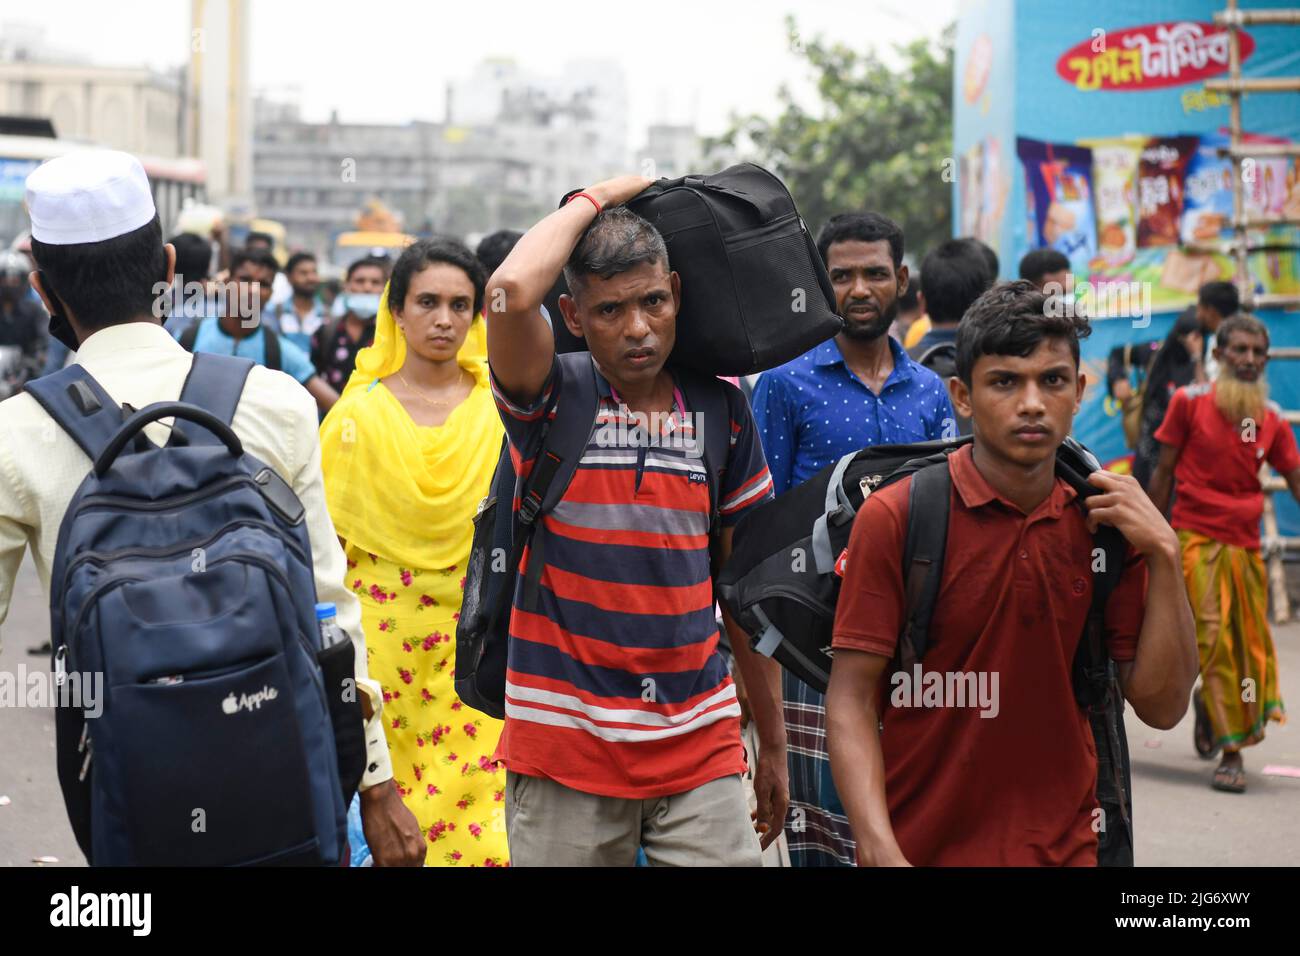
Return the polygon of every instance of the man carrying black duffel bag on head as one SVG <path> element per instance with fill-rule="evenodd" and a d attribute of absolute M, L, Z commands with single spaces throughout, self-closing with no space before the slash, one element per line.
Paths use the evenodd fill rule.
<path fill-rule="evenodd" d="M 487 284 L 488 346 L 493 385 L 517 470 L 537 497 L 524 496 L 524 509 L 545 498 L 537 477 L 565 466 L 545 452 L 547 429 L 564 416 L 589 416 L 591 437 L 559 502 L 541 513 L 520 563 L 511 621 L 500 756 L 507 765 L 506 819 L 512 865 L 632 865 L 640 845 L 652 865 L 761 865 L 760 850 L 779 836 L 789 799 L 778 665 L 753 653 L 742 634 L 731 642 L 762 741 L 756 774 L 757 820 L 751 823 L 741 776 L 744 768 L 736 690 L 718 651 L 710 552 L 729 553 L 731 528 L 743 513 L 771 496 L 771 481 L 747 404 L 738 389 L 713 378 L 664 367 L 675 340 L 682 282 L 655 227 L 621 205 L 652 183 L 630 175 L 589 187 L 527 232 Z M 564 268 L 570 293 L 559 300 L 563 321 L 591 350 L 579 363 L 556 359 L 553 334 L 538 309 Z M 595 381 L 591 407 L 576 400 L 585 379 Z M 708 453 L 721 426 L 722 462 Z"/>

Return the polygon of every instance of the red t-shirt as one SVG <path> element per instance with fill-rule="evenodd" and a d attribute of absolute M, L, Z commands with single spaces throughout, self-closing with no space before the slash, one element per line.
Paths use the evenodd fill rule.
<path fill-rule="evenodd" d="M 1255 550 L 1260 547 L 1260 524 L 1263 508 L 1262 488 L 1258 475 L 1264 460 L 1283 476 L 1300 466 L 1300 456 L 1291 426 L 1277 414 L 1276 406 L 1270 402 L 1262 421 L 1253 424 L 1231 423 L 1216 405 L 1212 385 L 1205 384 L 1183 387 L 1174 394 L 1164 420 L 1153 436 L 1160 443 L 1182 449 L 1173 474 L 1177 482 L 1171 521 L 1173 528 L 1195 531 L 1228 545 Z"/>
<path fill-rule="evenodd" d="M 961 699 L 950 693 L 945 706 L 916 706 L 918 697 L 886 675 L 882 685 L 882 744 L 890 818 L 898 842 L 908 861 L 918 865 L 1096 865 L 1097 836 L 1094 830 L 1096 751 L 1088 720 L 1074 698 L 1070 672 L 1092 597 L 1092 541 L 1074 490 L 1059 478 L 1048 498 L 1027 516 L 995 491 L 978 472 L 968 445 L 951 457 L 953 491 L 943 579 L 923 665 L 924 673 L 937 672 L 955 689 L 970 674 L 990 694 L 957 707 Z M 910 478 L 868 497 L 851 532 L 833 635 L 833 647 L 893 656 L 906 613 L 902 567 Z M 1132 661 L 1145 610 L 1146 566 L 1130 549 L 1120 581 L 1108 602 L 1105 623 L 1109 650 L 1116 661 Z"/>

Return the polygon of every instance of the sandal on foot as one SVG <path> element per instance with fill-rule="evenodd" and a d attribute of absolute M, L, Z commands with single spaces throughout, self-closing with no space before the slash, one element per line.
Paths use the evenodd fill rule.
<path fill-rule="evenodd" d="M 1243 767 L 1232 767 L 1220 765 L 1216 770 L 1211 784 L 1212 788 L 1221 791 L 1235 793 L 1242 793 L 1246 792 L 1245 772 Z"/>
<path fill-rule="evenodd" d="M 1194 713 L 1194 746 L 1197 753 L 1202 759 L 1212 759 L 1221 751 L 1222 743 L 1214 740 L 1213 730 L 1204 701 L 1200 694 L 1196 693 L 1192 697 Z"/>

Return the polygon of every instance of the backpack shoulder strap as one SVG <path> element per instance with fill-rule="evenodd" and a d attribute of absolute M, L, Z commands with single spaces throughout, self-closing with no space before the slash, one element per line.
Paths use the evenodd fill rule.
<path fill-rule="evenodd" d="M 689 370 L 675 370 L 682 388 L 687 407 L 701 427 L 703 434 L 694 436 L 696 443 L 702 450 L 708 480 L 711 520 L 717 522 L 723 476 L 727 468 L 731 450 L 731 420 L 726 383 L 712 376 L 703 375 Z"/>
<path fill-rule="evenodd" d="M 1107 602 L 1122 575 L 1126 544 L 1121 534 L 1113 526 L 1101 525 L 1093 536 L 1092 572 L 1093 592 L 1083 634 L 1079 644 L 1074 663 L 1074 688 L 1077 702 L 1086 709 L 1095 709 L 1105 705 L 1109 689 L 1110 667 L 1110 655 L 1105 643 L 1105 613 Z"/>
<path fill-rule="evenodd" d="M 594 364 L 588 352 L 562 354 L 557 356 L 561 371 L 559 388 L 551 404 L 556 410 L 555 417 L 544 425 L 537 460 L 521 495 L 521 520 L 530 525 L 543 513 L 551 511 L 563 496 L 575 472 L 592 432 L 599 398 Z"/>
<path fill-rule="evenodd" d="M 950 510 L 951 476 L 946 456 L 942 461 L 919 469 L 913 473 L 909 490 L 909 508 L 904 555 L 904 576 L 907 616 L 899 642 L 897 661 L 904 670 L 908 670 L 923 657 L 928 647 L 930 625 L 942 582 Z"/>
<path fill-rule="evenodd" d="M 817 574 L 829 574 L 833 570 L 836 557 L 832 551 L 829 530 L 831 525 L 840 526 L 854 519 L 856 513 L 843 488 L 844 474 L 857 456 L 859 451 L 853 451 L 841 457 L 837 462 L 829 478 L 823 512 L 814 523 L 811 538 L 811 549 Z"/>
<path fill-rule="evenodd" d="M 255 363 L 251 359 L 205 353 L 196 353 L 178 401 L 199 406 L 211 413 L 227 425 L 231 424 L 242 394 L 246 379 Z M 176 418 L 173 428 L 173 440 L 179 432 L 192 444 L 212 444 L 221 442 L 210 430 L 185 419 Z"/>
<path fill-rule="evenodd" d="M 200 318 L 192 321 L 183 331 L 179 339 L 180 345 L 188 352 L 194 352 L 195 345 L 201 324 L 204 320 Z"/>
<path fill-rule="evenodd" d="M 731 420 L 726 383 L 714 376 L 703 375 L 686 370 L 678 370 L 678 375 L 687 408 L 693 415 L 703 433 L 694 435 L 697 450 L 702 448 L 709 498 L 709 541 L 711 576 L 715 583 L 722 563 L 721 550 L 722 526 L 720 512 L 720 501 L 724 478 L 729 462 L 731 443 Z"/>
<path fill-rule="evenodd" d="M 588 352 L 557 354 L 560 373 L 559 387 L 551 405 L 556 411 L 554 418 L 544 422 L 538 454 L 528 478 L 520 489 L 520 507 L 517 517 L 521 532 L 515 543 L 522 556 L 522 544 L 529 539 L 532 545 L 525 574 L 523 599 L 525 608 L 535 608 L 541 573 L 545 565 L 545 538 L 538 518 L 552 510 L 563 496 L 576 470 L 594 427 L 599 398 L 594 364 Z"/>
<path fill-rule="evenodd" d="M 264 326 L 263 331 L 265 342 L 264 349 L 265 367 L 274 371 L 280 371 L 282 367 L 281 360 L 281 351 L 279 337 L 273 329 Z"/>
<path fill-rule="evenodd" d="M 57 372 L 26 383 L 24 388 L 78 445 L 92 461 L 98 458 L 122 424 L 122 410 L 82 365 L 74 363 Z"/>
<path fill-rule="evenodd" d="M 332 354 L 332 344 L 343 321 L 342 317 L 330 319 L 324 324 L 310 337 L 308 349 L 309 353 L 309 358 L 316 366 L 315 345 L 319 340 L 320 353 L 323 358 Z M 317 367 L 318 372 L 322 369 Z"/>

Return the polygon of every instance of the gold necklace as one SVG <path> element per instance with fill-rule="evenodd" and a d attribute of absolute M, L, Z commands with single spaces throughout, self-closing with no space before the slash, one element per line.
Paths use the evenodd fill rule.
<path fill-rule="evenodd" d="M 431 399 L 427 397 L 420 391 L 409 384 L 399 370 L 396 374 L 399 379 L 407 390 L 414 394 L 428 405 L 436 407 L 445 407 L 451 404 L 454 399 L 438 400 Z M 466 374 L 464 368 L 462 367 L 458 378 L 457 387 L 462 383 Z"/>

